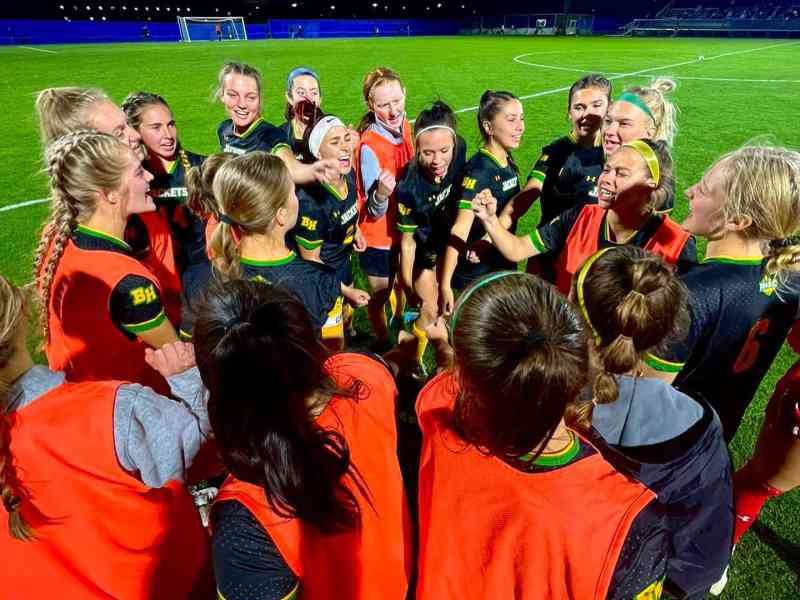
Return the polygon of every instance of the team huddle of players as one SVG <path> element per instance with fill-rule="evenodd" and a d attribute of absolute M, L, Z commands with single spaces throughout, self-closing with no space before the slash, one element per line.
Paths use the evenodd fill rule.
<path fill-rule="evenodd" d="M 320 78 L 311 68 L 296 68 L 286 78 L 286 123 L 276 128 L 262 117 L 262 74 L 250 65 L 226 62 L 219 74 L 217 97 L 229 115 L 217 129 L 220 153 L 202 157 L 182 147 L 169 103 L 156 93 L 134 92 L 118 107 L 98 89 L 50 88 L 36 99 L 53 204 L 36 252 L 32 290 L 17 288 L 0 276 L 0 491 L 8 518 L 0 533 L 5 588 L 26 590 L 25 597 L 210 598 L 261 600 L 288 598 L 532 598 L 701 598 L 722 588 L 732 549 L 768 498 L 800 486 L 800 366 L 788 372 L 774 393 L 753 459 L 733 476 L 727 445 L 799 314 L 800 288 L 794 274 L 800 255 L 800 153 L 767 145 L 747 146 L 720 157 L 686 193 L 691 213 L 681 225 L 669 218 L 676 196 L 672 146 L 678 130 L 672 80 L 660 79 L 613 96 L 609 79 L 593 73 L 573 83 L 566 98 L 570 132 L 544 148 L 525 181 L 512 157 L 525 131 L 523 104 L 510 91 L 485 91 L 476 114 L 481 146 L 469 159 L 453 110 L 437 100 L 409 122 L 402 78 L 386 67 L 364 77 L 365 116 L 355 128 L 322 111 Z M 25 344 L 32 305 L 38 305 L 48 366 L 35 366 Z M 353 309 L 365 306 L 375 340 L 370 351 L 354 351 Z M 523 235 L 517 223 L 539 201 L 540 224 Z M 429 380 L 425 355 L 430 341 L 438 372 Z M 705 259 L 697 261 L 697 237 L 707 240 Z M 366 278 L 366 291 L 354 278 L 354 260 Z M 194 508 L 217 491 L 213 507 Z M 395 327 L 411 314 L 410 333 Z"/>

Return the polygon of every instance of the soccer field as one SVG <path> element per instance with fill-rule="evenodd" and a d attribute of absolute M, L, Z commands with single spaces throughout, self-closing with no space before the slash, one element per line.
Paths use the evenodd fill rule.
<path fill-rule="evenodd" d="M 324 110 L 355 124 L 364 110 L 360 84 L 366 71 L 378 65 L 390 66 L 402 76 L 408 92 L 407 108 L 411 116 L 439 97 L 459 111 L 459 129 L 473 151 L 477 146 L 476 104 L 485 89 L 512 91 L 523 100 L 527 129 L 515 159 L 525 175 L 542 146 L 567 132 L 566 91 L 574 80 L 592 70 L 612 78 L 616 94 L 628 85 L 645 83 L 653 76 L 671 76 L 679 84 L 673 99 L 680 109 L 679 130 L 674 151 L 678 191 L 674 218 L 680 222 L 688 210 L 682 191 L 695 182 L 718 155 L 759 137 L 796 148 L 800 143 L 793 119 L 800 104 L 800 41 L 779 40 L 473 37 L 437 37 L 433 38 L 379 38 L 340 40 L 300 40 L 183 44 L 132 44 L 14 47 L 0 48 L 0 71 L 4 74 L 0 97 L 1 133 L 6 141 L 0 151 L 0 272 L 18 284 L 31 280 L 31 260 L 37 233 L 47 212 L 47 203 L 18 204 L 47 197 L 46 180 L 41 173 L 40 144 L 33 105 L 36 92 L 46 87 L 67 85 L 98 86 L 119 102 L 131 90 L 157 91 L 172 105 L 183 147 L 202 154 L 217 150 L 216 126 L 224 117 L 222 107 L 211 102 L 218 69 L 225 59 L 241 60 L 257 66 L 264 75 L 264 116 L 273 124 L 283 122 L 285 76 L 294 66 L 307 65 L 320 73 Z M 800 491 L 767 504 L 759 522 L 743 539 L 732 562 L 731 579 L 723 598 L 741 600 L 795 599 L 800 597 Z M 761 425 L 763 408 L 775 384 L 795 358 L 790 351 L 782 351 L 745 418 L 731 449 L 737 466 L 750 454 Z M 537 207 L 523 219 L 522 230 L 527 232 L 539 221 Z"/>

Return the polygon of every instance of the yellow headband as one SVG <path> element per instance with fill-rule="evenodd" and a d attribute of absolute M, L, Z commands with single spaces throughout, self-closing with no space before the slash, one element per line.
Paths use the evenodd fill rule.
<path fill-rule="evenodd" d="M 660 184 L 661 177 L 659 160 L 654 151 L 647 143 L 641 140 L 636 140 L 624 144 L 623 147 L 627 147 L 633 149 L 644 159 L 653 178 L 657 186 Z"/>
<path fill-rule="evenodd" d="M 591 322 L 586 306 L 583 289 L 585 280 L 592 265 L 604 254 L 612 248 L 610 247 L 601 250 L 588 258 L 584 263 L 579 272 L 577 277 L 576 290 L 578 305 L 585 320 L 594 334 L 595 343 L 598 347 L 603 340 Z"/>

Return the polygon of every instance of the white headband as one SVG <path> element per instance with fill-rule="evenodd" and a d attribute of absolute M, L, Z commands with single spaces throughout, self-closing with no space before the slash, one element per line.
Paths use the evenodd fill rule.
<path fill-rule="evenodd" d="M 415 139 L 418 139 L 420 135 L 428 131 L 435 129 L 444 129 L 448 131 L 452 134 L 455 139 L 456 133 L 454 129 L 448 126 L 439 124 L 435 124 L 423 128 L 415 134 Z"/>
<path fill-rule="evenodd" d="M 332 127 L 345 127 L 343 123 L 338 117 L 332 116 L 326 116 L 319 120 L 315 125 L 310 133 L 308 145 L 311 153 L 316 159 L 320 159 L 319 148 L 325 136 Z"/>

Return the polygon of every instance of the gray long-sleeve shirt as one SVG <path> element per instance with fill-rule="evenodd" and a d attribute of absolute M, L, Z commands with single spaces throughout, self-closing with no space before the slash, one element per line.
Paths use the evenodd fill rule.
<path fill-rule="evenodd" d="M 382 168 L 375 153 L 368 145 L 364 144 L 361 148 L 360 157 L 360 173 L 364 190 L 367 196 L 366 209 L 371 218 L 378 219 L 384 216 L 388 210 L 389 198 L 381 199 L 376 195 L 379 176 Z M 378 122 L 373 122 L 368 129 L 377 133 L 394 145 L 399 145 L 403 143 L 403 138 L 402 134 L 398 137 L 391 132 Z"/>
<path fill-rule="evenodd" d="M 116 452 L 120 465 L 150 487 L 161 487 L 171 480 L 184 481 L 187 471 L 210 432 L 207 410 L 207 394 L 196 367 L 167 378 L 172 393 L 177 401 L 162 396 L 148 387 L 137 384 L 121 384 L 116 393 L 113 423 Z M 64 373 L 51 371 L 42 365 L 35 365 L 11 386 L 9 410 L 20 410 L 64 382 Z"/>

